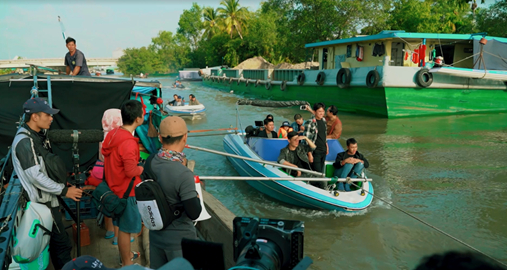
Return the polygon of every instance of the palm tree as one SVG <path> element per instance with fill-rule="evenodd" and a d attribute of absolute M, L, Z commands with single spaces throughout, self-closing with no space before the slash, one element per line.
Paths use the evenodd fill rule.
<path fill-rule="evenodd" d="M 219 29 L 219 19 L 220 19 L 216 10 L 211 7 L 205 7 L 203 11 L 203 15 L 204 23 L 203 21 L 204 29 L 204 35 L 208 37 L 208 39 L 210 39 L 216 34 Z"/>
<path fill-rule="evenodd" d="M 234 31 L 236 31 L 242 40 L 241 30 L 244 25 L 248 15 L 248 9 L 244 7 L 240 7 L 239 0 L 222 0 L 219 4 L 224 6 L 224 8 L 220 7 L 216 9 L 220 16 L 223 20 L 224 25 L 227 32 L 232 37 Z"/>

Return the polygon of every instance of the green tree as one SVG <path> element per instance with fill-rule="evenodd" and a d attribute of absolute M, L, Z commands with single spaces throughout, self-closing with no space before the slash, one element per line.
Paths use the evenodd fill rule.
<path fill-rule="evenodd" d="M 408 32 L 443 33 L 469 33 L 473 31 L 473 19 L 470 7 L 466 0 L 461 0 L 446 1 L 438 0 L 396 0 L 394 3 L 394 9 L 388 22 L 392 30 L 404 30 Z"/>
<path fill-rule="evenodd" d="M 221 7 L 217 8 L 217 12 L 221 15 L 220 16 L 223 20 L 223 24 L 226 31 L 232 39 L 234 31 L 235 33 L 236 31 L 240 38 L 243 39 L 241 32 L 245 25 L 245 22 L 247 18 L 249 13 L 248 9 L 244 7 L 240 7 L 239 0 L 222 0 L 219 4 L 225 7 Z"/>
<path fill-rule="evenodd" d="M 272 11 L 263 13 L 258 11 L 247 20 L 248 28 L 245 34 L 245 44 L 248 49 L 247 55 L 242 56 L 242 59 L 254 56 L 261 56 L 270 62 L 275 60 L 275 53 L 279 45 L 278 32 L 277 33 L 276 14 Z"/>
<path fill-rule="evenodd" d="M 190 47 L 190 42 L 184 35 L 180 34 L 173 35 L 171 31 L 160 31 L 157 37 L 152 39 L 152 45 L 149 45 L 152 49 L 162 61 L 162 67 L 161 73 L 175 72 L 177 70 L 184 67 L 190 63 L 188 56 L 191 50 Z"/>
<path fill-rule="evenodd" d="M 205 7 L 203 10 L 203 18 L 204 20 L 203 25 L 204 33 L 203 35 L 209 40 L 220 31 L 221 31 L 219 23 L 220 18 L 219 17 L 217 12 L 214 8 L 210 7 Z"/>
<path fill-rule="evenodd" d="M 481 31 L 487 32 L 488 34 L 492 36 L 507 37 L 507 0 L 496 1 L 496 2 L 488 8 L 484 9 L 479 9 L 476 15 L 477 28 Z"/>
<path fill-rule="evenodd" d="M 187 38 L 190 42 L 192 49 L 196 49 L 199 42 L 202 36 L 203 28 L 204 30 L 204 25 L 202 19 L 202 14 L 203 10 L 198 4 L 194 2 L 189 10 L 184 10 L 182 15 L 180 17 L 178 24 L 179 28 L 177 29 L 177 33 L 181 34 Z"/>
<path fill-rule="evenodd" d="M 162 63 L 159 57 L 154 51 L 149 48 L 145 47 L 139 48 L 127 48 L 124 55 L 118 59 L 118 67 L 123 73 L 127 74 L 141 74 L 139 73 L 151 74 L 156 72 L 162 69 Z"/>

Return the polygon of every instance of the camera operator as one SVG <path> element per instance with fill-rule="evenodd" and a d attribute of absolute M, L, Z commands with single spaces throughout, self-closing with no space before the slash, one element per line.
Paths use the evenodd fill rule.
<path fill-rule="evenodd" d="M 160 123 L 160 132 L 159 137 L 162 143 L 162 147 L 152 161 L 150 165 L 153 172 L 157 176 L 158 182 L 170 205 L 182 204 L 184 211 L 181 216 L 175 220 L 164 229 L 160 230 L 152 230 L 149 235 L 150 245 L 150 256 L 151 268 L 156 269 L 160 267 L 175 258 L 183 256 L 181 242 L 182 238 L 197 239 L 196 230 L 192 221 L 198 218 L 201 211 L 201 206 L 195 186 L 194 177 L 192 171 L 185 166 L 186 162 L 185 154 L 182 152 L 187 142 L 188 130 L 185 121 L 179 117 L 167 117 Z"/>
<path fill-rule="evenodd" d="M 28 99 L 24 104 L 23 108 L 25 115 L 25 122 L 18 131 L 14 139 L 12 147 L 12 160 L 14 165 L 14 169 L 19 178 L 24 190 L 26 199 L 38 203 L 44 204 L 50 208 L 55 224 L 52 229 L 50 241 L 50 256 L 55 269 L 61 269 L 71 258 L 70 254 L 72 247 L 68 235 L 62 222 L 62 218 L 59 208 L 59 204 L 56 196 L 65 196 L 75 201 L 79 201 L 82 195 L 82 190 L 73 186 L 69 187 L 62 183 L 59 183 L 49 177 L 45 165 L 45 161 L 39 149 L 41 146 L 48 151 L 51 151 L 50 143 L 46 136 L 47 129 L 49 129 L 53 119 L 53 114 L 59 113 L 59 110 L 51 108 L 46 101 L 39 98 Z"/>

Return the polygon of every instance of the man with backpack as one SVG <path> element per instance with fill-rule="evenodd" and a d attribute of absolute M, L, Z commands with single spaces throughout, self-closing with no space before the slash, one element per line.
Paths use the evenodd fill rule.
<path fill-rule="evenodd" d="M 65 183 L 60 183 L 56 180 L 49 177 L 46 166 L 48 165 L 44 157 L 44 153 L 51 152 L 51 148 L 50 143 L 46 135 L 53 119 L 53 115 L 58 113 L 59 110 L 51 108 L 46 101 L 40 98 L 28 99 L 24 104 L 23 108 L 25 115 L 24 122 L 17 132 L 12 145 L 12 159 L 15 171 L 24 189 L 27 200 L 45 205 L 50 208 L 54 220 L 54 224 L 52 228 L 50 242 L 50 256 L 55 269 L 60 270 L 71 258 L 71 254 L 72 246 L 63 224 L 58 201 L 57 196 L 65 196 L 75 201 L 79 201 L 82 195 L 82 190 L 73 186 L 67 187 Z"/>
<path fill-rule="evenodd" d="M 186 158 L 183 150 L 187 142 L 187 136 L 188 130 L 185 121 L 179 117 L 167 117 L 160 123 L 160 132 L 159 136 L 162 143 L 162 147 L 156 155 L 150 158 L 145 165 L 145 179 L 149 178 L 156 180 L 167 200 L 167 204 L 173 206 L 180 205 L 181 212 L 181 216 L 177 217 L 169 224 L 164 224 L 164 228 L 160 230 L 152 230 L 149 235 L 150 245 L 150 266 L 153 270 L 159 268 L 176 257 L 183 257 L 182 253 L 181 240 L 184 238 L 197 239 L 196 230 L 192 221 L 199 217 L 201 210 L 201 205 L 195 185 L 193 172 L 185 166 L 186 162 Z"/>
<path fill-rule="evenodd" d="M 143 171 L 143 167 L 139 165 L 139 159 L 140 155 L 139 146 L 139 139 L 133 136 L 134 130 L 144 122 L 144 111 L 141 103 L 136 100 L 127 100 L 121 107 L 121 116 L 123 125 L 110 131 L 106 136 L 102 144 L 102 153 L 104 157 L 105 180 L 113 193 L 120 198 L 124 197 L 125 193 L 129 190 L 129 186 L 134 186 L 141 182 L 140 176 Z M 130 188 L 130 193 L 126 196 L 127 204 L 122 214 L 117 218 L 113 218 L 113 224 L 119 227 L 118 240 L 118 244 L 122 265 L 127 266 L 133 264 L 132 261 L 140 257 L 140 253 L 132 251 L 130 233 L 138 233 L 142 230 L 141 223 L 141 217 L 137 208 L 134 189 Z"/>

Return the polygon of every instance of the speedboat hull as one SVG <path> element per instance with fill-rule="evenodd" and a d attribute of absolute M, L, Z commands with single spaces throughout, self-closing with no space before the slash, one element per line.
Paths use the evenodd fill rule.
<path fill-rule="evenodd" d="M 348 192 L 343 191 L 337 192 L 324 190 L 313 186 L 303 181 L 260 181 L 252 180 L 246 182 L 255 189 L 271 197 L 286 203 L 306 208 L 345 211 L 355 211 L 364 209 L 371 204 L 373 197 L 373 187 L 371 182 L 364 182 L 363 189 L 368 192 L 361 192 L 361 189 Z M 237 171 L 241 176 L 268 177 L 287 177 L 286 173 L 282 171 L 277 167 L 256 162 L 227 157 Z M 225 136 L 224 141 L 225 152 L 237 155 L 261 160 L 260 156 L 252 148 L 256 147 L 244 143 L 245 136 L 236 134 L 230 134 Z M 282 140 L 280 139 L 264 139 L 267 140 Z M 274 151 L 280 150 L 271 148 Z"/>
<path fill-rule="evenodd" d="M 172 115 L 179 116 L 192 116 L 205 114 L 206 109 L 204 105 L 200 104 L 201 105 L 192 105 L 176 106 L 172 106 L 166 105 L 165 108 L 168 113 Z"/>

